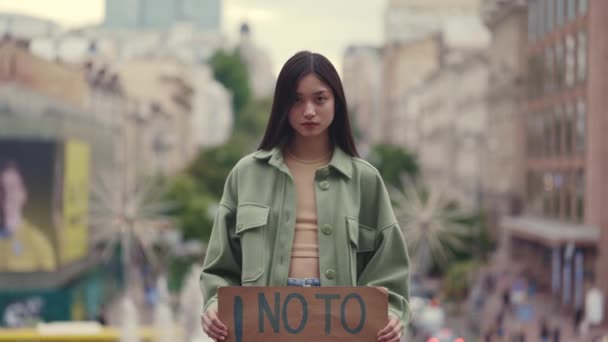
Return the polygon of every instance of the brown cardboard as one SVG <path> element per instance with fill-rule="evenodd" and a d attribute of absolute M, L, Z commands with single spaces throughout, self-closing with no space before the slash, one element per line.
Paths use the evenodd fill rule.
<path fill-rule="evenodd" d="M 321 342 L 330 341 L 371 342 L 377 340 L 377 333 L 388 323 L 388 311 L 387 294 L 383 289 L 371 287 L 224 287 L 219 289 L 218 294 L 220 319 L 229 329 L 227 342 L 291 342 L 308 341 Z"/>

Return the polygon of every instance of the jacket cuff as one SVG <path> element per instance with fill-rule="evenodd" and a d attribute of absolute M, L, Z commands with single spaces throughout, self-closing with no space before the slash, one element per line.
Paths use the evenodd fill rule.
<path fill-rule="evenodd" d="M 396 317 L 400 320 L 404 327 L 406 327 L 411 319 L 411 313 L 408 306 L 405 307 L 403 311 L 389 304 L 389 308 L 388 311 L 389 315 L 392 315 Z"/>
<path fill-rule="evenodd" d="M 204 305 L 203 311 L 204 313 L 208 311 L 210 309 L 218 310 L 218 305 L 217 296 L 213 296 L 215 297 L 210 298 L 208 302 Z"/>

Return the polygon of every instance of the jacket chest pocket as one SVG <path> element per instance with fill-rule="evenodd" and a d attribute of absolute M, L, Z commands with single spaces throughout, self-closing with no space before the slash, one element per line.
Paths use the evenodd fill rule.
<path fill-rule="evenodd" d="M 242 254 L 242 272 L 241 279 L 243 283 L 255 281 L 261 277 L 265 270 L 267 259 L 266 232 L 266 227 L 268 222 L 269 208 L 267 207 L 255 204 L 242 205 L 237 208 L 236 223 L 236 233 L 240 239 Z"/>
<path fill-rule="evenodd" d="M 349 246 L 351 278 L 354 286 L 357 285 L 358 274 L 365 265 L 359 264 L 358 260 L 360 260 L 359 256 L 365 253 L 373 252 L 375 248 L 376 230 L 360 224 L 358 220 L 351 217 L 347 217 L 347 231 L 349 239 Z"/>

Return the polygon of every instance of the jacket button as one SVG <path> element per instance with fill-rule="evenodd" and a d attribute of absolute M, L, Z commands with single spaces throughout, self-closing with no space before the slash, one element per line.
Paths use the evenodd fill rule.
<path fill-rule="evenodd" d="M 328 224 L 325 224 L 322 228 L 322 233 L 326 235 L 328 235 L 332 234 L 333 230 L 332 226 Z"/>
<path fill-rule="evenodd" d="M 320 189 L 323 190 L 328 190 L 330 186 L 328 181 L 321 181 L 319 184 Z"/>
<path fill-rule="evenodd" d="M 326 269 L 325 275 L 327 279 L 331 279 L 330 280 L 335 278 L 336 274 L 335 270 L 333 269 L 328 269 L 327 271 Z"/>

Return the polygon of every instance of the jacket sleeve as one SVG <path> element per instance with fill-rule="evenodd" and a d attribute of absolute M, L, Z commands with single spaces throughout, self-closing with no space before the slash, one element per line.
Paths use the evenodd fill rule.
<path fill-rule="evenodd" d="M 235 232 L 235 221 L 237 197 L 236 171 L 234 169 L 228 177 L 224 187 L 224 192 L 215 217 L 211 235 L 208 245 L 202 271 L 200 278 L 200 285 L 203 297 L 204 305 L 203 311 L 207 311 L 210 307 L 217 309 L 217 291 L 219 287 L 226 286 L 237 286 L 241 285 L 241 253 L 240 242 Z"/>
<path fill-rule="evenodd" d="M 374 250 L 362 258 L 363 268 L 358 277 L 358 286 L 366 286 L 383 287 L 388 290 L 389 312 L 399 318 L 405 327 L 411 317 L 409 305 L 409 258 L 403 236 L 394 214 L 389 196 L 381 177 L 378 173 L 372 187 L 368 187 L 371 191 L 367 196 L 368 210 L 371 214 L 368 224 L 377 226 Z"/>

